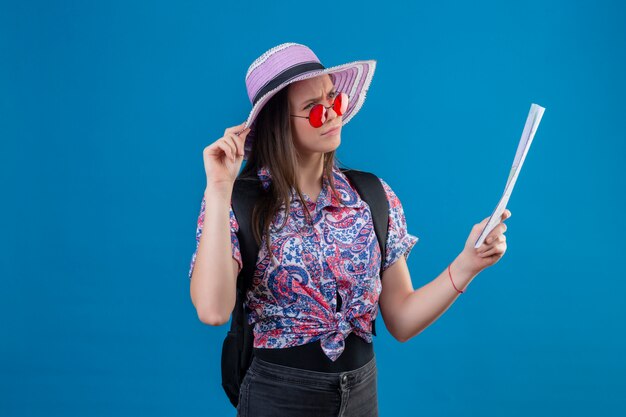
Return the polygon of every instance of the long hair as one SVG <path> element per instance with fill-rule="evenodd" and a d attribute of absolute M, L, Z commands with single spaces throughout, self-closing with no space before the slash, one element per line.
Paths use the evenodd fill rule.
<path fill-rule="evenodd" d="M 270 241 L 270 226 L 276 214 L 283 204 L 286 206 L 284 219 L 277 231 L 282 230 L 288 221 L 291 203 L 291 192 L 292 186 L 304 208 L 306 221 L 312 224 L 312 218 L 297 182 L 298 160 L 297 151 L 292 140 L 291 117 L 291 111 L 288 99 L 289 85 L 278 92 L 268 101 L 259 113 L 255 121 L 253 145 L 249 157 L 243 170 L 237 177 L 242 178 L 257 178 L 257 170 L 262 167 L 267 167 L 271 174 L 272 180 L 269 188 L 256 203 L 252 215 L 253 233 L 257 244 L 261 245 L 262 240 L 261 236 L 265 236 L 268 255 L 273 260 Z M 336 160 L 340 162 L 336 157 L 334 150 L 324 154 L 323 175 L 328 179 L 332 192 L 340 202 L 344 202 L 335 187 L 332 171 Z"/>

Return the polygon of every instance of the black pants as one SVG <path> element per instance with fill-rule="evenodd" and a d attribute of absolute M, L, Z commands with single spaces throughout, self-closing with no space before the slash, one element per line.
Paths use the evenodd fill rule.
<path fill-rule="evenodd" d="M 324 417 L 378 417 L 377 380 L 377 370 L 375 357 L 362 367 L 349 371 L 334 373 L 327 373 L 284 366 L 264 361 L 255 356 L 245 376 L 241 386 L 237 416 L 244 417 L 288 417 L 292 416 L 303 417 L 319 416 Z"/>

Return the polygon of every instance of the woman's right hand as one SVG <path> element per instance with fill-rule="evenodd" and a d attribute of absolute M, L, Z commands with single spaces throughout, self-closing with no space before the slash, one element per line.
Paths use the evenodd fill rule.
<path fill-rule="evenodd" d="M 224 136 L 220 138 L 205 148 L 203 152 L 204 165 L 207 178 L 207 187 L 222 189 L 226 191 L 231 191 L 243 161 L 244 151 L 244 144 L 247 136 L 250 131 L 249 127 L 244 129 L 245 123 L 225 129 Z"/>

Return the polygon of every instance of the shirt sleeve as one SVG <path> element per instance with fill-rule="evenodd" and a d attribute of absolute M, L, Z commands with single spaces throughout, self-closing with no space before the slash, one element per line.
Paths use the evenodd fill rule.
<path fill-rule="evenodd" d="M 379 178 L 386 193 L 389 204 L 388 234 L 386 244 L 386 256 L 381 273 L 385 270 L 403 255 L 407 259 L 413 247 L 419 239 L 417 236 L 408 233 L 406 220 L 403 207 L 398 197 L 388 184 L 381 178 Z"/>
<path fill-rule="evenodd" d="M 240 251 L 240 247 L 236 233 L 238 232 L 239 226 L 234 214 L 231 203 L 229 210 L 230 233 L 232 258 L 236 260 L 238 265 L 238 274 L 242 268 L 242 259 Z M 196 235 L 196 247 L 192 256 L 188 275 L 190 280 L 191 279 L 196 258 L 198 248 L 203 227 L 205 210 L 205 199 L 203 195 L 200 212 L 197 222 Z"/>

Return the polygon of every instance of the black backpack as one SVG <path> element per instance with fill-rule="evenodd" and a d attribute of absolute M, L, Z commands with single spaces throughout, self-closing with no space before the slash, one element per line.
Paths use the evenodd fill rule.
<path fill-rule="evenodd" d="M 237 178 L 234 184 L 232 196 L 232 205 L 234 213 L 239 225 L 238 236 L 243 265 L 237 280 L 236 301 L 231 318 L 231 326 L 223 342 L 221 360 L 222 387 L 233 406 L 237 407 L 239 398 L 240 386 L 253 358 L 253 328 L 247 321 L 248 310 L 244 303 L 245 297 L 255 271 L 259 248 L 253 236 L 252 229 L 252 211 L 256 202 L 264 191 L 258 178 L 250 179 Z M 343 172 L 357 191 L 362 200 L 368 203 L 372 214 L 375 231 L 381 251 L 381 271 L 385 260 L 388 225 L 388 214 L 389 206 L 384 189 L 377 176 L 368 172 L 341 168 Z M 375 319 L 372 323 L 372 332 L 375 336 Z"/>

